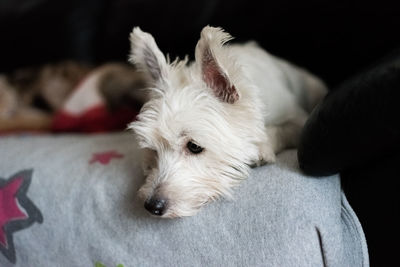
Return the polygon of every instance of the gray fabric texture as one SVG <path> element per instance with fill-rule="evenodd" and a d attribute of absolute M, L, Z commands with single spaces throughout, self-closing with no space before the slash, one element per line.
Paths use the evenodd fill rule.
<path fill-rule="evenodd" d="M 97 263 L 109 267 L 121 264 L 125 267 L 134 266 L 369 266 L 367 247 L 361 226 L 341 190 L 339 176 L 334 176 L 318 179 L 305 176 L 299 172 L 295 150 L 285 151 L 278 156 L 277 163 L 253 169 L 250 177 L 235 189 L 234 200 L 221 200 L 208 204 L 196 216 L 184 218 L 163 220 L 149 216 L 135 196 L 143 180 L 140 168 L 140 157 L 132 134 L 119 134 L 22 137 L 0 137 L 0 177 L 5 180 L 22 170 L 32 170 L 32 178 L 26 195 L 42 213 L 43 221 L 12 233 L 16 260 L 13 264 L 0 253 L 0 266 L 93 266 Z M 92 161 L 94 153 L 100 153 L 113 150 L 118 156 L 103 164 L 99 161 Z"/>

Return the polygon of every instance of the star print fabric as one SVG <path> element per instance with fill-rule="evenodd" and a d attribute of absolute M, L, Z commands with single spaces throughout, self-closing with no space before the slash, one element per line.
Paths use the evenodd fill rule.
<path fill-rule="evenodd" d="M 31 182 L 32 170 L 28 170 L 26 171 L 22 171 L 15 174 L 10 179 L 4 179 L 0 178 L 0 251 L 10 262 L 15 263 L 16 259 L 13 237 L 14 232 L 22 230 L 29 227 L 35 222 L 43 223 L 43 218 L 40 211 L 28 197 L 26 194 L 30 183 Z"/>

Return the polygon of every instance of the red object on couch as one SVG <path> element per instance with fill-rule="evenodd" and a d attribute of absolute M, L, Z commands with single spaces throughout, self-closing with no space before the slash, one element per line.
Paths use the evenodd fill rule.
<path fill-rule="evenodd" d="M 106 132 L 126 129 L 128 123 L 134 120 L 139 111 L 126 107 L 120 108 L 114 111 L 108 111 L 105 105 L 98 105 L 87 110 L 82 114 L 76 115 L 63 111 L 58 112 L 54 117 L 52 124 L 52 130 L 55 132 L 83 132 L 87 133 L 92 132 Z"/>

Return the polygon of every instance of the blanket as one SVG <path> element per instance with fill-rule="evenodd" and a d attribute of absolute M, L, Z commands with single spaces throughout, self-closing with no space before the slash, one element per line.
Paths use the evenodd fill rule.
<path fill-rule="evenodd" d="M 341 190 L 340 180 L 337 175 L 316 179 L 304 175 L 299 171 L 295 150 L 286 151 L 278 155 L 277 163 L 252 169 L 250 177 L 235 189 L 234 200 L 220 200 L 207 204 L 196 216 L 177 219 L 161 219 L 150 216 L 135 195 L 144 180 L 140 169 L 140 157 L 133 134 L 128 133 L 112 134 L 45 136 L 13 136 L 0 138 L 0 267 L 29 266 L 105 266 L 109 267 L 148 266 L 368 266 L 368 254 L 365 240 L 361 226 Z"/>

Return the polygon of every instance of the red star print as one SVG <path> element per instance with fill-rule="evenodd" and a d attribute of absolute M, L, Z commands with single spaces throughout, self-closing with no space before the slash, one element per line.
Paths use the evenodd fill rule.
<path fill-rule="evenodd" d="M 93 154 L 92 158 L 89 163 L 91 164 L 97 162 L 98 162 L 103 165 L 107 165 L 113 158 L 119 159 L 117 158 L 123 158 L 124 156 L 116 151 L 114 150 L 110 150 L 112 151 L 107 151 Z"/>
<path fill-rule="evenodd" d="M 13 236 L 14 232 L 22 230 L 31 226 L 34 222 L 43 223 L 43 217 L 40 211 L 28 197 L 27 193 L 32 177 L 33 170 L 23 170 L 6 179 L 0 177 L 0 257 L 2 255 L 12 263 L 16 263 L 16 253 L 13 241 Z"/>
<path fill-rule="evenodd" d="M 18 220 L 22 220 L 27 218 L 27 215 L 23 211 L 18 204 L 18 198 L 17 200 L 16 195 L 23 181 L 23 177 L 18 177 L 10 182 L 0 189 L 0 245 L 7 248 L 8 246 L 7 240 L 5 232 L 4 227 L 8 222 Z"/>

